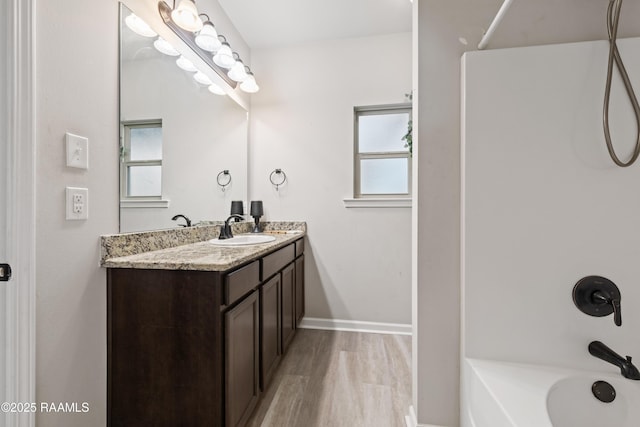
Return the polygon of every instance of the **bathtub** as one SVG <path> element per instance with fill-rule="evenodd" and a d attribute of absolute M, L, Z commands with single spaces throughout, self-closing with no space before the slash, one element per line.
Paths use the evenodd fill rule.
<path fill-rule="evenodd" d="M 464 427 L 640 427 L 640 382 L 626 379 L 616 374 L 574 370 L 544 366 L 520 364 L 476 359 L 465 359 L 463 364 L 462 401 L 461 422 Z M 598 380 L 606 381 L 616 389 L 616 399 L 610 403 L 601 402 L 594 397 L 591 391 L 592 384 Z"/>

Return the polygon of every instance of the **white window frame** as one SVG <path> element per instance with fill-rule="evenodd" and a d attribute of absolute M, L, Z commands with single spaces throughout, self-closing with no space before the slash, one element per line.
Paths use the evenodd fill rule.
<path fill-rule="evenodd" d="M 402 103 L 398 104 L 390 104 L 370 106 L 362 106 L 354 107 L 354 157 L 353 191 L 354 197 L 351 199 L 344 199 L 345 207 L 410 207 L 412 196 L 412 159 L 409 150 L 403 151 L 366 153 L 360 153 L 359 144 L 359 117 L 369 115 L 396 114 L 400 112 L 408 112 L 410 120 L 412 115 L 412 107 L 411 103 Z M 391 159 L 393 158 L 404 158 L 408 159 L 408 168 L 407 173 L 408 193 L 381 194 L 362 194 L 360 187 L 360 168 L 361 160 L 370 159 Z"/>
<path fill-rule="evenodd" d="M 129 166 L 162 166 L 163 159 L 139 161 L 133 161 L 129 160 L 130 148 L 130 130 L 133 128 L 156 127 L 162 128 L 162 119 L 150 120 L 127 121 L 121 123 L 121 133 L 120 156 L 121 165 L 120 170 L 120 205 L 125 208 L 156 207 L 160 207 L 164 208 L 168 207 L 168 200 L 163 199 L 163 190 L 161 184 L 161 194 L 154 196 L 129 196 L 127 192 L 128 182 L 128 176 L 127 171 Z"/>

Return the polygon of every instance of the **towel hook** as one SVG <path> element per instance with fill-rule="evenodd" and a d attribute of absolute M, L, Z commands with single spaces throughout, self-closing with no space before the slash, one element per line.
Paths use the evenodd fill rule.
<path fill-rule="evenodd" d="M 229 186 L 232 180 L 229 170 L 222 170 L 217 176 L 217 184 L 222 188 L 220 189 L 224 192 L 226 191 L 226 187 Z"/>
<path fill-rule="evenodd" d="M 287 176 L 283 170 L 278 168 L 271 172 L 271 173 L 269 177 L 271 183 L 275 186 L 277 192 L 278 190 L 279 192 L 279 186 L 283 185 L 287 180 Z M 280 176 L 280 178 L 277 177 Z"/>

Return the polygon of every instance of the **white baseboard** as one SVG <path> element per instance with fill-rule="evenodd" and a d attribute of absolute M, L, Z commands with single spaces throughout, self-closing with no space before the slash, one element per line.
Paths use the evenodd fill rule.
<path fill-rule="evenodd" d="M 374 322 L 333 319 L 312 318 L 304 317 L 298 327 L 305 329 L 314 329 L 344 331 L 403 335 L 412 335 L 412 326 L 409 324 L 401 324 Z"/>
<path fill-rule="evenodd" d="M 411 406 L 409 408 L 409 414 L 405 416 L 405 420 L 407 427 L 444 427 L 442 426 L 430 425 L 422 424 L 418 424 L 417 419 L 414 408 L 415 407 Z"/>

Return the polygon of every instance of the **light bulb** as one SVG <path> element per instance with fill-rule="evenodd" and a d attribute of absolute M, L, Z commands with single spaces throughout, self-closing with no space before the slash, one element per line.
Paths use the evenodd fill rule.
<path fill-rule="evenodd" d="M 202 29 L 203 25 L 194 2 L 191 0 L 181 0 L 177 7 L 172 11 L 171 16 L 172 20 L 179 26 L 187 31 L 196 32 Z"/>
<path fill-rule="evenodd" d="M 236 61 L 233 57 L 233 54 L 231 50 L 230 46 L 227 42 L 223 42 L 221 47 L 213 57 L 213 60 L 215 64 L 223 68 L 229 69 L 232 68 Z"/>
<path fill-rule="evenodd" d="M 241 82 L 245 80 L 248 76 L 243 63 L 239 58 L 227 74 L 229 78 L 237 82 Z"/>
<path fill-rule="evenodd" d="M 213 83 L 209 77 L 207 75 L 200 71 L 199 71 L 194 75 L 194 79 L 199 83 L 203 85 L 209 86 Z"/>
<path fill-rule="evenodd" d="M 195 38 L 196 44 L 202 49 L 211 52 L 216 52 L 220 48 L 222 44 L 218 38 L 218 35 L 213 24 L 209 21 L 204 23 L 204 24 L 202 29 Z"/>
<path fill-rule="evenodd" d="M 194 72 L 198 71 L 197 69 L 192 62 L 188 59 L 181 55 L 176 61 L 176 64 L 182 69 L 189 72 Z"/>
<path fill-rule="evenodd" d="M 255 78 L 251 72 L 247 72 L 248 76 L 240 85 L 240 89 L 248 93 L 255 93 L 259 91 L 259 87 L 256 82 Z"/>
<path fill-rule="evenodd" d="M 159 51 L 164 54 L 171 56 L 177 56 L 181 54 L 172 46 L 172 45 L 162 38 L 158 36 L 158 39 L 154 41 L 154 47 Z"/>
<path fill-rule="evenodd" d="M 208 88 L 209 91 L 217 95 L 226 95 L 226 93 L 221 87 L 214 83 L 212 83 Z"/>
<path fill-rule="evenodd" d="M 151 29 L 147 23 L 136 15 L 132 13 L 125 18 L 125 22 L 128 28 L 129 28 L 137 34 L 144 37 L 153 37 L 157 36 L 157 33 Z"/>

